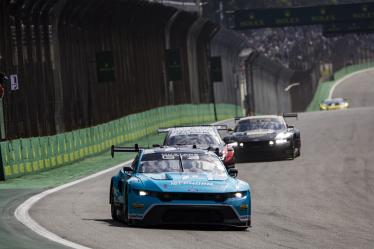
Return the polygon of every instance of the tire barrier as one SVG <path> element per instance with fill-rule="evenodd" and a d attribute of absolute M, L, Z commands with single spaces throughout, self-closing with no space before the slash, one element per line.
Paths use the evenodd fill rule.
<path fill-rule="evenodd" d="M 109 150 L 111 144 L 121 144 L 128 142 L 135 141 L 142 137 L 156 133 L 158 128 L 187 124 L 193 124 L 206 123 L 214 121 L 214 113 L 212 104 L 202 104 L 198 105 L 189 104 L 169 106 L 152 109 L 138 114 L 132 114 L 110 122 L 92 127 L 56 135 L 51 136 L 27 138 L 0 142 L 1 154 L 0 180 L 4 180 L 18 177 L 23 175 L 35 173 L 70 164 L 96 154 L 102 153 Z M 219 120 L 221 120 L 234 117 L 240 107 L 230 104 L 218 104 L 217 107 Z"/>

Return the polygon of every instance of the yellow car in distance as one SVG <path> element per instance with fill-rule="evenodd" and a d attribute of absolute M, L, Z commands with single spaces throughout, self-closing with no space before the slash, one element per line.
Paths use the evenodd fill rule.
<path fill-rule="evenodd" d="M 347 99 L 343 98 L 334 98 L 330 99 L 327 99 L 323 101 L 320 105 L 320 110 L 337 110 L 346 109 L 349 107 L 349 103 L 348 103 Z"/>

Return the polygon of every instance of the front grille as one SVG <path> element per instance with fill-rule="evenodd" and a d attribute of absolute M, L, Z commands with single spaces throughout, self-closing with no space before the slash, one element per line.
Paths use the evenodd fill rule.
<path fill-rule="evenodd" d="M 235 212 L 231 207 L 227 206 L 222 206 L 221 204 L 213 205 L 157 205 L 151 208 L 149 212 L 145 216 L 143 220 L 144 223 L 149 225 L 166 224 L 176 225 L 179 224 L 191 225 L 196 224 L 223 224 L 227 223 L 234 224 L 240 224 L 241 222 L 239 218 Z"/>
<path fill-rule="evenodd" d="M 223 218 L 221 213 L 217 210 L 212 210 L 196 209 L 196 210 L 185 208 L 186 209 L 181 208 L 179 209 L 170 209 L 165 212 L 162 217 L 162 221 L 166 223 L 172 224 L 179 223 L 188 223 L 197 224 L 202 223 L 200 224 L 213 223 L 221 223 L 223 222 Z"/>
<path fill-rule="evenodd" d="M 192 200 L 207 201 L 224 202 L 228 197 L 229 199 L 229 194 L 220 194 L 200 193 L 157 193 L 156 195 L 159 199 L 163 201 L 182 200 Z"/>
<path fill-rule="evenodd" d="M 269 141 L 255 141 L 251 142 L 245 142 L 244 145 L 245 148 L 261 148 L 268 147 L 269 145 Z"/>

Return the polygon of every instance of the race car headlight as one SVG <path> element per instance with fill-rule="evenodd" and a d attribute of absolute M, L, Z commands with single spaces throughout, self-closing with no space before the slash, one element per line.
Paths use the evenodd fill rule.
<path fill-rule="evenodd" d="M 320 109 L 324 110 L 328 107 L 326 105 L 320 105 Z"/>
<path fill-rule="evenodd" d="M 287 143 L 288 140 L 286 139 L 279 139 L 275 141 L 277 145 L 283 144 Z"/>
<path fill-rule="evenodd" d="M 147 191 L 141 190 L 140 189 L 138 193 L 140 197 L 141 196 L 148 196 L 150 193 Z"/>
<path fill-rule="evenodd" d="M 282 140 L 286 139 L 286 140 L 290 138 L 293 134 L 290 132 L 286 132 L 282 133 L 279 133 L 275 138 L 275 140 Z"/>
<path fill-rule="evenodd" d="M 228 196 L 226 197 L 231 198 L 235 198 L 240 199 L 244 197 L 245 197 L 246 193 L 247 192 L 236 192 L 228 194 Z"/>
<path fill-rule="evenodd" d="M 245 147 L 244 146 L 244 143 L 240 143 L 239 146 L 241 148 Z"/>
<path fill-rule="evenodd" d="M 284 144 L 288 142 L 288 141 L 292 135 L 292 133 L 288 132 L 284 132 L 286 133 L 281 133 L 276 136 L 275 139 L 275 143 L 278 145 Z"/>

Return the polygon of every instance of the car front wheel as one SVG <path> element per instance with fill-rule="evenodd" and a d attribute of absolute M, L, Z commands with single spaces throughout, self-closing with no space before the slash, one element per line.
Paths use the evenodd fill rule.
<path fill-rule="evenodd" d="M 111 216 L 114 221 L 118 221 L 120 220 L 119 211 L 115 203 L 114 202 L 114 192 L 113 187 L 111 187 L 110 196 L 111 212 Z"/>

